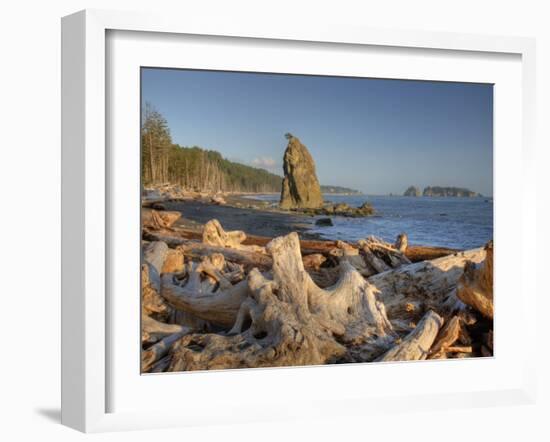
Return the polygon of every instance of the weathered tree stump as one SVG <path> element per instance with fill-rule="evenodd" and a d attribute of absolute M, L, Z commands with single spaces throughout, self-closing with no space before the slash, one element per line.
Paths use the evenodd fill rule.
<path fill-rule="evenodd" d="M 247 283 L 249 295 L 240 307 L 237 318 L 229 336 L 214 334 L 193 334 L 185 336 L 175 344 L 170 367 L 170 371 L 251 367 L 314 365 L 335 362 L 346 356 L 348 346 L 371 346 L 379 351 L 390 346 L 394 338 L 394 333 L 386 315 L 383 304 L 377 301 L 375 289 L 346 261 L 341 262 L 341 277 L 336 285 L 326 290 L 319 288 L 304 269 L 297 233 L 292 233 L 286 236 L 277 238 L 268 244 L 267 249 L 273 258 L 272 280 L 255 269 L 250 272 Z"/>

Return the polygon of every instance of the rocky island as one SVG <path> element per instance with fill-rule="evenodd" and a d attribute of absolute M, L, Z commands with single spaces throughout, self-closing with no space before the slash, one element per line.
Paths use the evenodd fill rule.
<path fill-rule="evenodd" d="M 466 188 L 452 187 L 433 186 L 429 186 L 424 188 L 422 193 L 419 188 L 415 186 L 411 186 L 406 189 L 403 195 L 409 197 L 418 197 L 422 196 L 429 197 L 464 197 L 468 198 L 477 197 L 481 197 L 481 194 L 470 190 Z"/>
<path fill-rule="evenodd" d="M 465 188 L 451 187 L 447 187 L 433 186 L 435 187 L 427 186 L 423 192 L 423 196 L 434 197 L 476 197 L 480 196 L 480 194 Z"/>
<path fill-rule="evenodd" d="M 415 197 L 419 197 L 422 196 L 421 189 L 415 186 L 411 186 L 404 192 L 403 196 Z"/>

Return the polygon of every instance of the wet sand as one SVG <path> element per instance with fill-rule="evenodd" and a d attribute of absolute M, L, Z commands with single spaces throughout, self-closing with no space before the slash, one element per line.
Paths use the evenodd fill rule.
<path fill-rule="evenodd" d="M 228 205 L 216 205 L 204 200 L 183 200 L 163 203 L 166 209 L 172 211 L 179 211 L 183 216 L 174 225 L 186 229 L 200 231 L 203 225 L 212 219 L 218 219 L 226 230 L 243 230 L 248 235 L 262 236 L 271 238 L 296 232 L 304 239 L 321 239 L 319 235 L 306 232 L 314 226 L 315 218 L 307 215 L 284 212 L 272 207 L 268 202 L 231 195 L 225 198 Z"/>

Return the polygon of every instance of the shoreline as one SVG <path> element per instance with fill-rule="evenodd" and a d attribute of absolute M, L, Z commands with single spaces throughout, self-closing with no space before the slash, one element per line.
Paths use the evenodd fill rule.
<path fill-rule="evenodd" d="M 218 205 L 209 201 L 192 199 L 165 201 L 163 205 L 167 211 L 175 211 L 181 213 L 181 218 L 175 222 L 174 227 L 184 232 L 189 239 L 201 240 L 204 224 L 213 219 L 219 219 L 226 230 L 241 230 L 245 232 L 247 238 L 242 244 L 264 246 L 274 238 L 294 232 L 298 233 L 304 247 L 309 251 L 316 251 L 334 247 L 337 241 L 333 239 L 325 238 L 321 234 L 308 231 L 316 226 L 314 222 L 317 217 L 300 213 L 294 213 L 265 207 L 265 202 L 260 200 L 249 200 L 241 196 L 226 196 L 227 205 Z M 463 251 L 462 249 L 425 245 L 410 244 L 405 255 L 414 262 L 433 259 Z M 259 204 L 242 205 L 249 201 L 254 201 Z M 354 243 L 356 242 L 343 238 L 339 239 L 345 242 Z"/>
<path fill-rule="evenodd" d="M 384 216 L 385 210 L 377 211 L 375 203 L 375 214 L 365 216 L 372 221 L 367 220 L 365 228 L 358 230 L 361 225 L 347 219 L 355 216 L 340 216 L 340 213 L 310 213 L 306 211 L 283 210 L 279 208 L 276 200 L 272 198 L 261 198 L 275 194 L 244 192 L 196 192 L 166 186 L 154 190 L 150 189 L 143 194 L 142 206 L 162 210 L 173 210 L 182 214 L 182 219 L 177 223 L 180 227 L 197 232 L 211 219 L 218 219 L 231 230 L 242 230 L 249 235 L 274 238 L 295 231 L 304 239 L 355 242 L 364 237 L 373 235 L 393 243 L 398 233 L 404 232 L 413 237 L 411 245 L 428 248 L 452 250 L 464 250 L 481 246 L 485 242 L 469 241 L 464 244 L 456 238 L 449 239 L 433 235 L 426 235 L 424 230 L 417 239 L 414 230 L 410 231 L 406 222 L 403 226 L 396 225 L 396 219 L 401 217 L 392 212 Z M 317 220 L 328 218 L 335 224 L 316 224 Z M 338 205 L 337 201 L 330 201 L 334 208 Z M 388 228 L 383 227 L 388 216 Z M 433 221 L 441 224 L 438 218 Z M 385 202 L 379 202 L 383 208 Z M 445 216 L 446 212 L 438 215 Z"/>

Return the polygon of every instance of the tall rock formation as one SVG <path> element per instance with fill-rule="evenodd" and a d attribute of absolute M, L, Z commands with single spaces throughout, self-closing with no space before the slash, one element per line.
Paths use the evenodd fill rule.
<path fill-rule="evenodd" d="M 284 177 L 281 194 L 280 205 L 281 209 L 312 209 L 321 207 L 323 204 L 323 200 L 319 183 L 316 174 L 314 160 L 306 147 L 301 143 L 299 139 L 289 134 L 285 135 L 289 141 L 285 152 L 283 161 Z"/>

